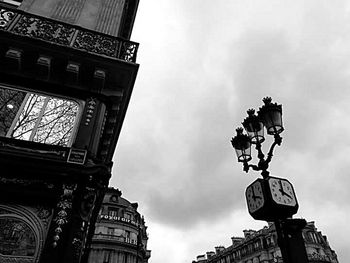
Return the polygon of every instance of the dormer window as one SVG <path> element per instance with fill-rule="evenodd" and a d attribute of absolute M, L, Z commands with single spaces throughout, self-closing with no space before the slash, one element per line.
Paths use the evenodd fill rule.
<path fill-rule="evenodd" d="M 46 94 L 41 94 L 0 86 L 0 136 L 29 141 L 53 145 L 66 146 L 70 146 L 76 130 L 80 108 L 80 104 L 76 101 L 64 98 L 53 97 Z"/>
<path fill-rule="evenodd" d="M 111 202 L 118 202 L 118 197 L 116 195 L 112 195 L 110 199 Z"/>

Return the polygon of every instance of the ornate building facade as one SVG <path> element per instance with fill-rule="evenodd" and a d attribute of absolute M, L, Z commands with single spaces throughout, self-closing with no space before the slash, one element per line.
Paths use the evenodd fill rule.
<path fill-rule="evenodd" d="M 207 254 L 197 256 L 197 260 L 191 263 L 283 263 L 281 252 L 277 244 L 277 235 L 275 227 L 273 223 L 272 223 L 258 231 L 252 230 L 244 230 L 244 237 L 232 237 L 232 245 L 226 248 L 222 246 L 215 247 L 215 251 L 205 253 Z M 315 226 L 314 222 L 308 222 L 302 233 L 305 243 L 308 258 L 310 263 L 338 263 L 337 256 L 334 250 L 332 250 L 328 242 L 327 237 L 322 234 Z"/>
<path fill-rule="evenodd" d="M 0 263 L 37 263 L 73 263 L 88 262 L 88 251 L 94 231 L 94 227 L 111 175 L 112 159 L 128 106 L 139 66 L 136 62 L 138 44 L 130 40 L 139 0 L 0 0 L 0 163 L 2 170 L 0 177 Z"/>
<path fill-rule="evenodd" d="M 147 263 L 150 256 L 151 251 L 147 249 L 148 234 L 144 219 L 137 210 L 138 206 L 138 203 L 131 203 L 127 200 L 121 197 L 122 193 L 118 190 L 113 188 L 109 188 L 106 193 L 95 227 L 95 233 L 92 240 L 89 259 L 88 263 Z"/>

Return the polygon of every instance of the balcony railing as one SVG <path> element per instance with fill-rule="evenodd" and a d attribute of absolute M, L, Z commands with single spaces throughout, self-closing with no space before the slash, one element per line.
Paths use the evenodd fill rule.
<path fill-rule="evenodd" d="M 13 34 L 36 39 L 51 43 L 76 49 L 99 55 L 115 58 L 128 62 L 135 63 L 139 44 L 135 42 L 130 41 L 120 38 L 111 36 L 58 21 L 42 17 L 24 12 L 20 10 L 15 10 L 8 8 L 0 7 L 0 30 L 6 31 Z"/>
<path fill-rule="evenodd" d="M 316 253 L 312 253 L 314 254 L 307 254 L 307 255 L 309 262 L 325 262 L 329 263 L 333 261 L 328 257 L 330 256 L 326 255 L 323 255 Z"/>
<path fill-rule="evenodd" d="M 132 239 L 121 236 L 106 234 L 98 233 L 100 234 L 94 234 L 93 239 L 98 240 L 107 240 L 120 242 L 125 243 L 136 245 L 137 245 L 137 240 Z"/>

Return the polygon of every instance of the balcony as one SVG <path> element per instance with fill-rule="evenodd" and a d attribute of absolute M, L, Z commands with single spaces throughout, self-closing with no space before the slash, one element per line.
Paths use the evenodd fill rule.
<path fill-rule="evenodd" d="M 316 253 L 312 253 L 314 254 L 307 254 L 307 255 L 309 262 L 318 262 L 316 263 L 322 262 L 329 263 L 333 261 L 328 257 L 330 256 L 326 255 L 323 255 Z"/>
<path fill-rule="evenodd" d="M 131 63 L 136 63 L 136 57 L 139 44 L 135 42 L 130 41 L 120 38 L 111 36 L 58 21 L 38 16 L 21 11 L 3 7 L 0 7 L 0 30 L 14 35 L 26 37 L 43 41 L 53 44 L 87 52 L 93 54 L 117 59 Z"/>
<path fill-rule="evenodd" d="M 131 244 L 136 246 L 137 244 L 137 240 L 132 239 L 121 236 L 106 234 L 98 233 L 100 234 L 94 234 L 93 239 L 95 241 L 99 240 L 102 241 L 120 242 L 122 243 Z"/>

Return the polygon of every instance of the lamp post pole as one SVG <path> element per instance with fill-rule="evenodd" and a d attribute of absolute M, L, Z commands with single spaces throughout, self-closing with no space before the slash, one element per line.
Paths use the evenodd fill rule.
<path fill-rule="evenodd" d="M 254 219 L 274 222 L 277 234 L 278 242 L 284 263 L 308 263 L 307 255 L 304 242 L 302 235 L 302 230 L 306 224 L 305 219 L 292 219 L 292 215 L 296 213 L 299 208 L 292 184 L 287 180 L 283 178 L 273 177 L 269 175 L 268 168 L 273 156 L 273 152 L 276 146 L 280 146 L 282 141 L 280 134 L 284 131 L 282 120 L 282 106 L 272 102 L 270 96 L 263 99 L 264 104 L 259 110 L 256 116 L 254 109 L 247 110 L 248 116 L 242 123 L 247 134 L 243 134 L 243 128 L 236 129 L 237 135 L 231 141 L 238 158 L 238 162 L 243 162 L 243 169 L 246 173 L 251 169 L 261 172 L 263 179 L 258 179 L 246 188 L 246 197 L 248 206 L 248 210 Z M 262 150 L 262 144 L 265 140 L 264 133 L 264 127 L 269 135 L 275 137 L 266 157 Z M 252 160 L 251 151 L 251 145 L 254 144 L 257 152 L 258 163 L 255 165 L 248 163 Z"/>

